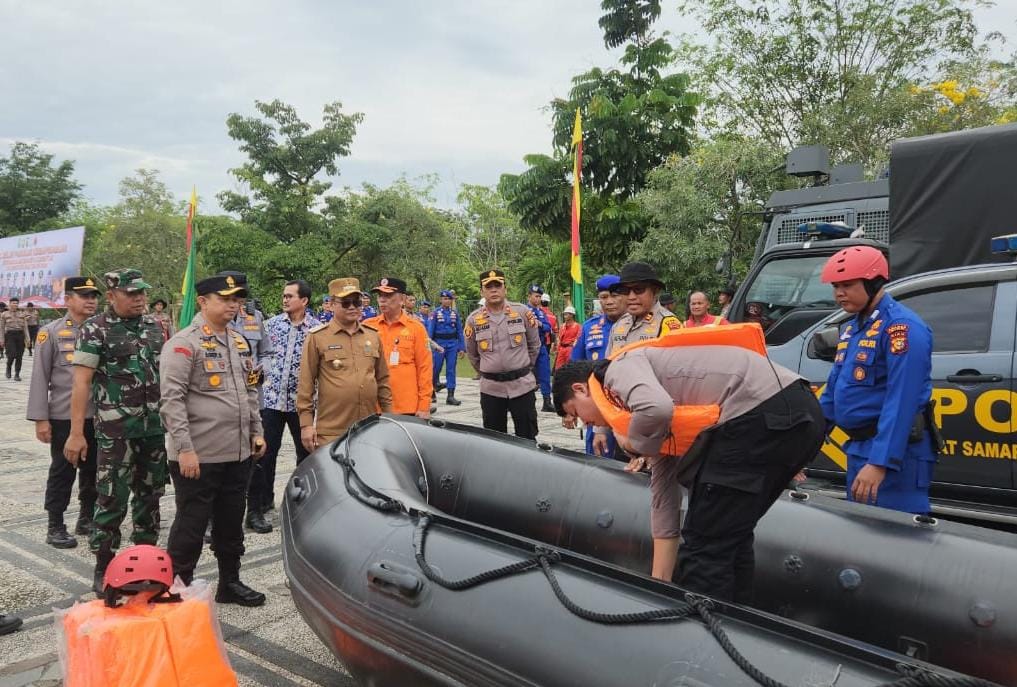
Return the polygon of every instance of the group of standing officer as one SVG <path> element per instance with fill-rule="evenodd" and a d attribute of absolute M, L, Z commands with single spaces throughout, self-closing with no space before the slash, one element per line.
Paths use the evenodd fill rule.
<path fill-rule="evenodd" d="M 191 324 L 166 340 L 166 329 L 154 315 L 147 314 L 146 290 L 150 288 L 138 270 L 124 269 L 104 274 L 108 308 L 96 315 L 100 286 L 87 277 L 65 279 L 67 315 L 40 329 L 35 339 L 38 351 L 31 384 L 27 417 L 35 423 L 38 440 L 51 444 L 51 461 L 44 503 L 49 519 L 47 543 L 65 549 L 78 544 L 63 522 L 76 475 L 79 485 L 80 511 L 74 533 L 89 536 L 89 546 L 96 558 L 92 588 L 101 593 L 105 571 L 121 543 L 121 526 L 130 506 L 133 544 L 157 544 L 160 525 L 160 500 L 171 477 L 175 488 L 176 514 L 166 546 L 174 562 L 174 573 L 189 583 L 201 551 L 206 524 L 211 520 L 213 547 L 220 569 L 216 601 L 252 606 L 263 604 L 266 598 L 239 581 L 240 559 L 244 551 L 242 525 L 251 464 L 264 452 L 258 397 L 259 367 L 249 342 L 231 326 L 247 294 L 244 274 L 225 272 L 196 283 L 200 312 Z"/>

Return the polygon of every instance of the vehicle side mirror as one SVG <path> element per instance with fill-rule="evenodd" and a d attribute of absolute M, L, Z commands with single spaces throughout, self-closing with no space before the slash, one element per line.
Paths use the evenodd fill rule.
<path fill-rule="evenodd" d="M 814 333 L 811 339 L 808 352 L 810 356 L 830 362 L 834 361 L 839 340 L 839 328 L 834 326 L 823 329 Z"/>

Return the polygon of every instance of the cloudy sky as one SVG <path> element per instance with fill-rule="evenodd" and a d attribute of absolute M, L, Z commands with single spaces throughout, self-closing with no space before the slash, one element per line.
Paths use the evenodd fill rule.
<path fill-rule="evenodd" d="M 440 174 L 439 204 L 451 206 L 460 183 L 495 184 L 501 173 L 522 170 L 522 155 L 549 150 L 549 117 L 543 108 L 550 99 L 567 94 L 570 76 L 595 66 L 609 66 L 618 57 L 604 49 L 597 20 L 601 13 L 598 0 L 287 0 L 172 0 L 0 0 L 0 155 L 14 140 L 37 141 L 57 157 L 73 159 L 86 196 L 99 204 L 116 202 L 118 181 L 139 167 L 158 169 L 178 198 L 186 198 L 193 183 L 206 203 L 214 203 L 214 193 L 234 185 L 226 170 L 244 161 L 224 127 L 228 113 L 254 114 L 253 101 L 278 98 L 294 106 L 303 119 L 318 124 L 323 104 L 339 99 L 347 110 L 365 113 L 349 158 L 341 161 L 338 185 L 387 184 L 402 175 Z M 984 30 L 999 30 L 1017 44 L 1017 0 L 1001 0 L 996 7 L 977 12 Z M 657 28 L 679 34 L 696 28 L 676 13 L 674 0 L 665 0 L 665 14 Z"/>

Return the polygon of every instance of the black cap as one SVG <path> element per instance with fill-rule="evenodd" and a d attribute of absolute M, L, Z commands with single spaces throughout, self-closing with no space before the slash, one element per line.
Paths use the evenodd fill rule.
<path fill-rule="evenodd" d="M 247 297 L 247 283 L 246 276 L 242 273 L 232 273 L 228 274 L 218 274 L 197 282 L 195 286 L 197 295 L 207 295 L 215 293 L 221 296 L 240 295 L 238 296 Z"/>
<path fill-rule="evenodd" d="M 380 280 L 378 285 L 372 288 L 370 292 L 375 292 L 389 294 L 398 293 L 407 294 L 407 285 L 405 281 L 394 277 L 385 277 Z"/>
<path fill-rule="evenodd" d="M 64 283 L 64 291 L 68 292 L 72 291 L 81 295 L 93 294 L 99 294 L 100 292 L 93 279 L 82 276 L 66 277 Z"/>
<path fill-rule="evenodd" d="M 666 305 L 675 303 L 675 297 L 669 292 L 664 292 L 659 296 L 659 301 L 662 305 Z"/>
<path fill-rule="evenodd" d="M 499 269 L 491 269 L 480 273 L 479 279 L 482 287 L 493 281 L 500 281 L 503 285 L 506 281 L 504 272 Z"/>
<path fill-rule="evenodd" d="M 544 291 L 540 285 L 536 284 L 531 284 L 529 287 L 528 292 L 532 294 L 532 293 L 539 294 L 544 294 Z"/>
<path fill-rule="evenodd" d="M 623 266 L 620 273 L 620 283 L 625 284 L 644 282 L 654 284 L 660 288 L 664 288 L 664 284 L 660 279 L 655 269 L 647 263 L 643 262 L 630 262 Z"/>

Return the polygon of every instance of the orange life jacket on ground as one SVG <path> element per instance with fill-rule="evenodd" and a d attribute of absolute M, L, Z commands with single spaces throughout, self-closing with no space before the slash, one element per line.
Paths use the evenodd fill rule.
<path fill-rule="evenodd" d="M 761 327 L 755 323 L 740 323 L 727 325 L 676 329 L 656 339 L 630 344 L 612 353 L 611 360 L 628 351 L 648 347 L 667 348 L 677 346 L 718 346 L 723 345 L 738 346 L 766 356 L 766 344 Z M 660 456 L 683 456 L 701 432 L 716 423 L 720 415 L 720 405 L 675 406 L 671 421 L 670 431 L 660 450 Z M 590 375 L 588 382 L 591 397 L 613 431 L 627 437 L 632 413 L 610 399 L 596 376 Z"/>

